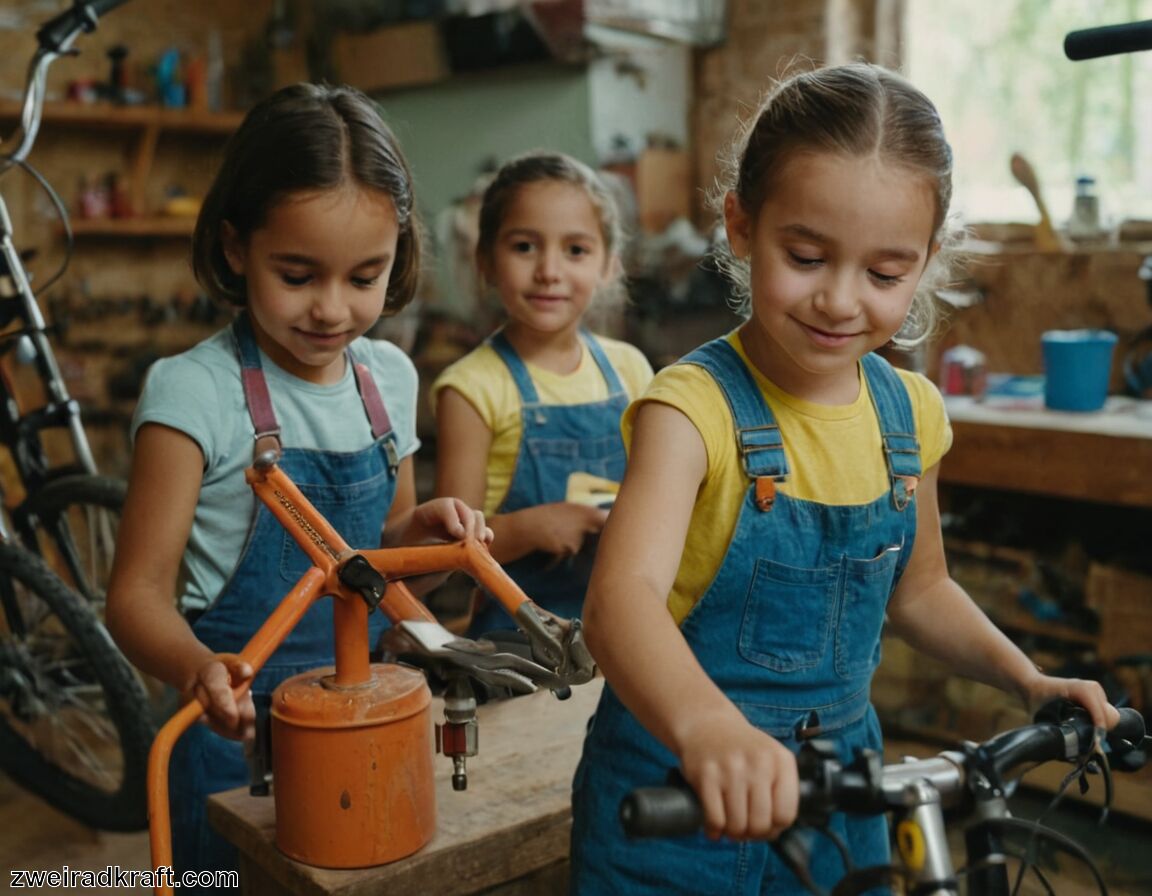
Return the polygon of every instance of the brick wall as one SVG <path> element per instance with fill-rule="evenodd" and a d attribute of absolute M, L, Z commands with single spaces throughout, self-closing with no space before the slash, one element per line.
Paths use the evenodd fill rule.
<path fill-rule="evenodd" d="M 867 58 L 890 65 L 899 64 L 898 41 L 902 0 L 790 0 L 786 3 L 763 0 L 730 0 L 727 38 L 723 46 L 698 52 L 695 64 L 695 100 L 691 115 L 695 171 L 696 221 L 706 226 L 714 217 L 705 208 L 703 197 L 713 186 L 718 172 L 717 155 L 728 146 L 740 122 L 752 114 L 771 80 L 787 73 L 789 66 Z"/>

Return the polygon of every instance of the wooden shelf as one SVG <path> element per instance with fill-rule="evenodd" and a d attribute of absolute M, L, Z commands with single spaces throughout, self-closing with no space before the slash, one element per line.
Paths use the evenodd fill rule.
<path fill-rule="evenodd" d="M 121 237 L 142 238 L 183 238 L 191 235 L 195 226 L 195 217 L 148 217 L 89 219 L 72 219 L 71 224 L 74 236 L 78 238 L 89 237 L 100 237 L 117 238 Z"/>
<path fill-rule="evenodd" d="M 1070 625 L 1040 620 L 1023 611 L 1005 607 L 997 607 L 989 611 L 989 617 L 1001 629 L 1095 649 L 1099 640 L 1096 635 Z"/>
<path fill-rule="evenodd" d="M 221 139 L 233 132 L 243 120 L 243 112 L 214 113 L 188 109 L 172 109 L 154 105 L 124 106 L 102 103 L 55 102 L 45 104 L 42 119 L 42 128 L 60 127 L 129 133 L 133 140 L 126 171 L 132 209 L 146 210 L 145 193 L 161 134 L 165 133 Z M 77 235 L 146 237 L 185 236 L 192 232 L 186 223 L 143 217 L 129 224 L 119 221 L 75 222 L 74 231 Z M 0 123 L 20 120 L 21 106 L 13 101 L 0 101 Z"/>
<path fill-rule="evenodd" d="M 42 125 L 60 125 L 109 129 L 133 130 L 154 127 L 161 130 L 181 131 L 186 133 L 229 134 L 238 127 L 243 118 L 243 112 L 224 112 L 216 113 L 185 109 L 173 109 L 153 105 L 121 106 L 105 103 L 90 104 L 75 102 L 45 103 Z M 21 113 L 21 105 L 12 101 L 0 101 L 0 121 L 16 121 Z"/>

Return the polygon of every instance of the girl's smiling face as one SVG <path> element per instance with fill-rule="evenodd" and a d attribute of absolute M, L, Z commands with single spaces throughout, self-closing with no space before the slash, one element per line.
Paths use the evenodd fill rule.
<path fill-rule="evenodd" d="M 497 289 L 509 320 L 508 329 L 554 335 L 576 329 L 597 290 L 613 272 L 613 260 L 606 248 L 599 213 L 587 193 L 581 186 L 561 181 L 543 180 L 523 184 L 509 202 L 490 251 L 479 263 L 485 279 Z"/>
<path fill-rule="evenodd" d="M 767 197 L 753 217 L 744 210 L 733 193 L 725 198 L 725 223 L 734 255 L 749 259 L 751 274 L 751 318 L 742 329 L 743 342 L 754 364 L 780 388 L 797 397 L 825 404 L 849 404 L 858 394 L 857 359 L 887 343 L 905 321 L 922 272 L 938 247 L 934 243 L 935 193 L 926 177 L 873 156 L 858 157 L 821 153 L 799 153 L 781 168 Z"/>
<path fill-rule="evenodd" d="M 382 314 L 400 230 L 394 203 L 386 194 L 353 186 L 291 195 L 271 208 L 263 225 L 242 240 L 227 222 L 223 230 L 224 253 L 232 270 L 246 280 L 247 308 L 261 349 L 280 367 L 304 380 L 320 384 L 337 382 L 344 374 L 344 351 L 348 344 L 371 328 Z"/>

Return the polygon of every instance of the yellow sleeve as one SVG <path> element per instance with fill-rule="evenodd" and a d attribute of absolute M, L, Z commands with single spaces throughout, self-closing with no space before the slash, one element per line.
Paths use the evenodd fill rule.
<path fill-rule="evenodd" d="M 437 377 L 431 388 L 433 413 L 435 413 L 437 398 L 443 388 L 453 388 L 471 404 L 491 430 L 495 431 L 497 422 L 507 408 L 509 391 L 515 394 L 515 388 L 505 366 L 497 354 L 488 344 L 483 344 L 449 366 Z"/>
<path fill-rule="evenodd" d="M 485 343 L 445 369 L 434 382 L 432 388 L 432 403 L 434 415 L 437 395 L 444 388 L 453 388 L 473 406 L 492 434 L 487 461 L 487 484 L 485 496 L 484 512 L 491 515 L 502 502 L 511 482 L 521 437 L 520 398 L 514 382 L 505 364 L 491 347 Z"/>
<path fill-rule="evenodd" d="M 627 409 L 622 420 L 622 431 L 626 446 L 630 445 L 636 416 L 643 403 L 654 402 L 670 405 L 683 413 L 699 431 L 705 443 L 710 469 L 715 461 L 724 453 L 722 448 L 732 441 L 733 423 L 726 399 L 715 379 L 705 369 L 693 364 L 672 364 L 656 373 L 645 390 Z"/>

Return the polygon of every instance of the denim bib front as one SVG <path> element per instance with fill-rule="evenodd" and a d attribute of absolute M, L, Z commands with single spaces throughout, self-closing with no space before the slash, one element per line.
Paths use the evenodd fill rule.
<path fill-rule="evenodd" d="M 360 364 L 357 381 L 374 434 L 373 444 L 359 451 L 340 452 L 284 447 L 278 464 L 352 548 L 379 548 L 382 529 L 396 492 L 396 438 L 378 392 L 373 396 L 364 393 L 376 389 Z M 272 513 L 260 501 L 240 558 L 217 600 L 191 625 L 197 637 L 214 652 L 240 652 L 312 562 Z M 205 823 L 205 796 L 249 783 L 249 774 L 241 743 L 217 736 L 204 725 L 194 725 L 176 744 L 171 761 L 170 783 L 175 867 L 198 870 L 235 867 L 234 849 Z M 288 677 L 334 663 L 333 597 L 315 602 L 258 673 L 251 689 L 259 713 L 266 711 L 273 689 Z M 239 316 L 233 327 L 244 379 L 254 378 L 267 395 L 258 348 L 246 315 Z M 382 613 L 371 613 L 368 618 L 372 645 L 389 623 Z M 247 384 L 245 393 L 258 435 L 262 428 Z M 349 349 L 346 363 L 358 367 Z M 275 427 L 274 417 L 263 428 Z"/>
<path fill-rule="evenodd" d="M 894 369 L 875 354 L 863 358 L 863 370 L 877 415 L 891 488 L 868 504 L 837 506 L 791 498 L 774 487 L 789 476 L 788 458 L 777 422 L 747 366 L 725 338 L 699 348 L 680 361 L 704 367 L 719 383 L 734 417 L 738 452 L 749 482 L 732 539 L 715 577 L 680 628 L 705 671 L 754 724 L 794 750 L 813 736 L 834 740 L 845 762 L 857 747 L 882 748 L 881 730 L 869 700 L 870 682 L 880 656 L 880 635 L 887 603 L 910 557 L 916 529 L 914 486 L 922 471 L 910 400 Z M 806 893 L 763 842 L 707 841 L 703 836 L 629 843 L 616 818 L 622 798 L 635 787 L 662 783 L 676 758 L 649 734 L 606 686 L 590 729 L 574 784 L 573 893 Z M 839 815 L 832 821 L 858 866 L 885 863 L 889 853 L 884 818 Z M 811 868 L 818 883 L 829 888 L 844 875 L 844 865 L 828 838 L 815 837 Z"/>
<path fill-rule="evenodd" d="M 619 424 L 629 399 L 617 374 L 599 342 L 588 332 L 580 336 L 605 380 L 609 392 L 607 399 L 573 405 L 549 405 L 541 402 L 526 366 L 503 333 L 498 331 L 488 341 L 510 371 L 520 396 L 522 435 L 511 484 L 496 513 L 506 513 L 546 503 L 565 501 L 568 479 L 573 472 L 583 472 L 617 482 L 624 478 L 625 450 Z M 533 601 L 562 617 L 580 616 L 594 558 L 596 538 L 589 535 L 584 548 L 573 557 L 560 560 L 550 554 L 537 551 L 504 566 L 506 571 Z M 490 599 L 481 606 L 471 624 L 469 635 L 474 637 L 489 631 L 513 627 L 513 621 Z"/>

